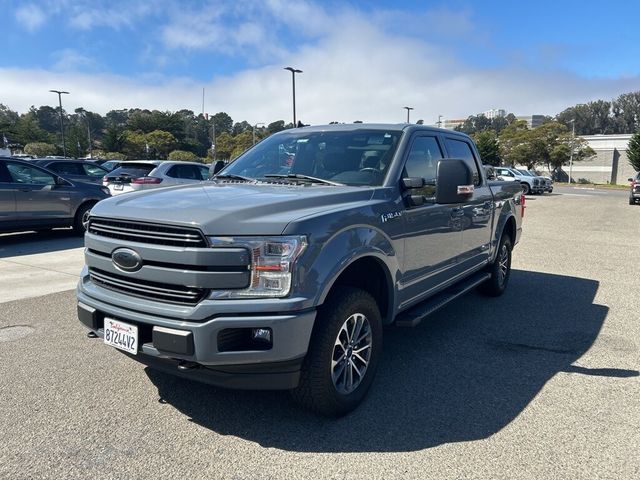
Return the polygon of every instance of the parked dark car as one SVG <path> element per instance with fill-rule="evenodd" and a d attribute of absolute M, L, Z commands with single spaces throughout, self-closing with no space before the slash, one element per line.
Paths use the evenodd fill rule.
<path fill-rule="evenodd" d="M 640 202 L 640 172 L 638 172 L 635 178 L 631 178 L 627 179 L 631 182 L 631 186 L 629 200 L 629 205 L 633 205 Z"/>
<path fill-rule="evenodd" d="M 33 230 L 46 230 L 56 227 L 73 227 L 79 233 L 84 233 L 85 225 L 90 209 L 99 201 L 110 196 L 108 189 L 99 185 L 68 180 L 49 170 L 34 164 L 33 162 L 7 158 L 0 158 L 0 232 L 9 232 Z"/>
<path fill-rule="evenodd" d="M 94 183 L 100 184 L 103 178 L 109 171 L 91 162 L 82 160 L 68 160 L 46 159 L 34 159 L 31 163 L 48 169 L 69 180 L 74 181 Z"/>

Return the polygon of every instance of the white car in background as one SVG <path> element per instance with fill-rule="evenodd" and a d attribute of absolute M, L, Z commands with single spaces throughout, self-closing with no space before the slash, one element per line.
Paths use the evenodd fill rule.
<path fill-rule="evenodd" d="M 118 167 L 103 177 L 103 186 L 107 187 L 113 196 L 128 192 L 187 184 L 197 183 L 209 179 L 209 167 L 200 163 L 179 161 L 134 161 L 124 162 Z"/>

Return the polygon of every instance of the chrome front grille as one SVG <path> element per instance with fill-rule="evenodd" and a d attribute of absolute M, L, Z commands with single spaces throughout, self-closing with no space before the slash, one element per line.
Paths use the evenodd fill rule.
<path fill-rule="evenodd" d="M 88 227 L 88 232 L 94 235 L 135 242 L 159 245 L 186 247 L 203 248 L 208 246 L 203 234 L 198 230 L 194 228 L 171 226 L 149 223 L 107 219 L 99 218 L 91 218 Z"/>
<path fill-rule="evenodd" d="M 157 301 L 182 304 L 194 305 L 201 301 L 208 293 L 206 289 L 154 282 L 137 279 L 132 277 L 115 274 L 91 267 L 89 271 L 90 278 L 92 282 L 104 288 L 129 295 L 135 296 Z"/>

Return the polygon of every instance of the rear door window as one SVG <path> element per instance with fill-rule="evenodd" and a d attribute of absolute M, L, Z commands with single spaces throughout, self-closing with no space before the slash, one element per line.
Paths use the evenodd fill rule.
<path fill-rule="evenodd" d="M 446 138 L 445 142 L 448 153 L 451 158 L 458 158 L 464 160 L 471 169 L 474 181 L 474 185 L 480 185 L 480 177 L 477 163 L 471 147 L 469 143 L 465 141 L 450 138 Z"/>
<path fill-rule="evenodd" d="M 168 176 L 175 178 L 194 180 L 201 180 L 202 178 L 197 166 L 193 165 L 184 165 L 178 164 L 171 167 L 167 173 L 167 177 Z"/>
<path fill-rule="evenodd" d="M 7 162 L 7 169 L 13 183 L 39 185 L 55 185 L 55 180 L 54 176 L 44 171 L 32 166 L 18 163 Z"/>
<path fill-rule="evenodd" d="M 103 169 L 96 165 L 95 165 L 87 163 L 81 165 L 84 171 L 84 175 L 90 176 L 93 177 L 101 177 L 108 173 L 107 171 Z"/>

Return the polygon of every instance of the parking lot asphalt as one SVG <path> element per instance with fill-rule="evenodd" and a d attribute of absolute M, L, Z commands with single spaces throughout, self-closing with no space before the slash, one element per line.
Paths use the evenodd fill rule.
<path fill-rule="evenodd" d="M 367 400 L 353 414 L 338 420 L 320 419 L 296 407 L 285 392 L 228 391 L 183 380 L 150 370 L 87 335 L 76 319 L 73 290 L 4 302 L 0 308 L 0 478 L 222 478 L 235 479 L 326 478 L 595 479 L 640 479 L 640 355 L 637 264 L 640 247 L 640 206 L 630 206 L 620 194 L 590 195 L 573 190 L 528 198 L 522 241 L 515 249 L 511 282 L 504 296 L 492 300 L 472 292 L 412 330 L 390 329 L 385 332 L 385 350 L 378 375 Z M 57 263 L 62 251 L 82 263 L 79 245 L 59 248 L 45 240 L 30 242 L 30 253 L 0 256 L 1 263 L 37 255 L 40 268 L 64 271 L 72 261 Z M 0 283 L 2 298 L 12 293 L 12 283 Z"/>
<path fill-rule="evenodd" d="M 49 293 L 53 293 L 73 289 L 77 283 L 84 262 L 82 237 L 73 234 L 72 229 L 57 229 L 47 233 L 28 232 L 9 234 L 0 234 L 0 303 L 15 300 L 40 296 Z"/>

